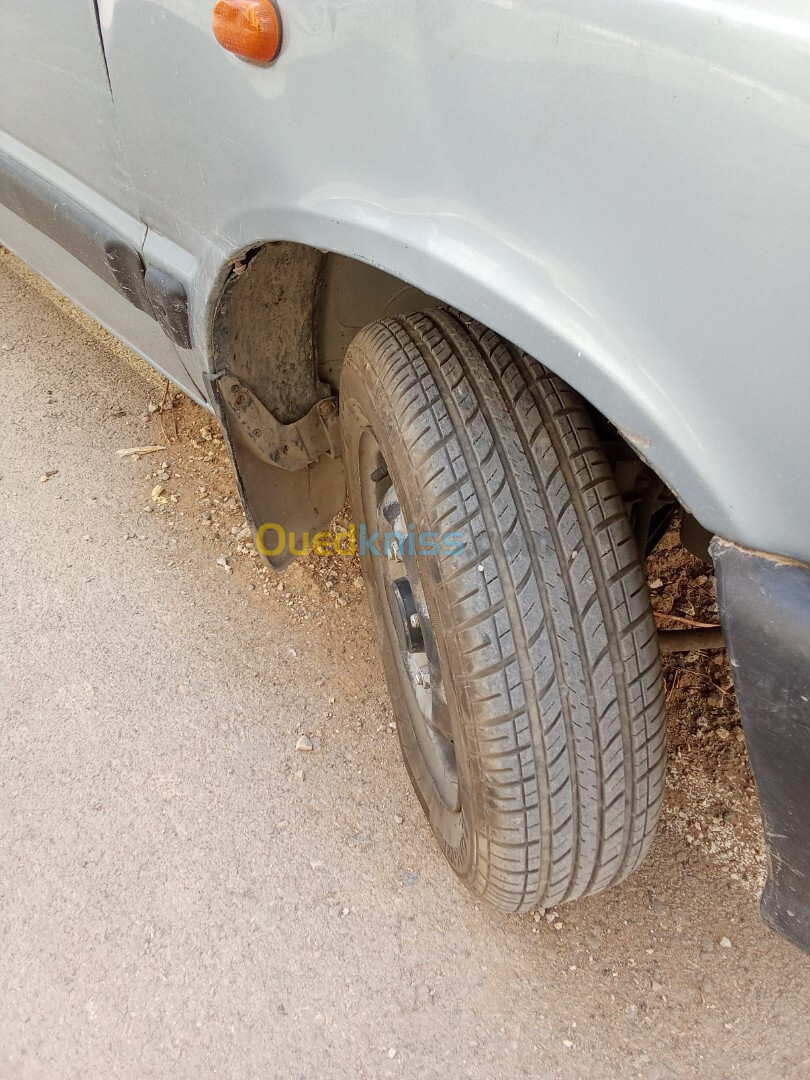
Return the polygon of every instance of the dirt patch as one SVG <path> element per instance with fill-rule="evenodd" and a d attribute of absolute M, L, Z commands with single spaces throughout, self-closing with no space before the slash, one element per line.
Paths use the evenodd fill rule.
<path fill-rule="evenodd" d="M 668 744 L 669 757 L 664 824 L 682 838 L 685 847 L 678 857 L 687 862 L 691 848 L 724 865 L 733 879 L 742 881 L 758 892 L 764 882 L 765 854 L 758 800 L 746 750 L 734 688 L 726 655 L 724 651 L 696 651 L 663 657 L 663 666 L 667 695 Z M 658 626 L 669 629 L 681 628 L 690 623 L 718 623 L 718 609 L 714 571 L 681 546 L 677 519 L 645 564 Z"/>
<path fill-rule="evenodd" d="M 147 481 L 163 489 L 146 505 L 149 512 L 164 515 L 170 528 L 176 516 L 191 517 L 202 544 L 206 545 L 225 573 L 245 576 L 249 589 L 257 589 L 286 606 L 296 623 L 323 626 L 366 602 L 358 559 L 344 556 L 302 556 L 281 575 L 267 569 L 256 549 L 239 503 L 230 462 L 216 420 L 179 391 L 161 392 L 157 380 L 155 400 L 148 403 L 139 421 L 144 443 L 161 442 L 168 450 L 147 460 Z M 662 827 L 678 837 L 678 861 L 689 862 L 704 856 L 721 865 L 730 876 L 758 892 L 764 882 L 765 856 L 758 801 L 747 756 L 731 674 L 724 651 L 696 651 L 663 657 L 667 699 L 669 765 Z M 695 623 L 717 624 L 718 616 L 714 571 L 681 546 L 677 519 L 645 564 L 658 626 L 674 630 Z M 331 523 L 332 532 L 344 531 L 351 521 L 348 508 Z"/>

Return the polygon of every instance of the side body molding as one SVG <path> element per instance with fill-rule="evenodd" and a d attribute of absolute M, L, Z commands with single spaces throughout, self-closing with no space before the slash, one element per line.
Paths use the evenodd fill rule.
<path fill-rule="evenodd" d="M 0 149 L 0 203 L 65 249 L 137 308 L 156 320 L 175 344 L 187 349 L 191 347 L 187 298 L 184 284 L 162 269 L 144 265 L 141 252 L 100 217 L 5 152 Z"/>

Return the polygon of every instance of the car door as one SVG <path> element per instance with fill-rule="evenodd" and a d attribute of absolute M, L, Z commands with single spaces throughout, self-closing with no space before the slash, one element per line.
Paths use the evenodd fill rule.
<path fill-rule="evenodd" d="M 8 135 L 65 170 L 70 176 L 121 206 L 126 206 L 131 185 L 117 133 L 114 110 L 93 0 L 24 0 L 0 0 L 0 128 Z"/>
<path fill-rule="evenodd" d="M 161 265 L 151 268 L 154 288 L 150 290 L 142 255 L 148 232 L 139 216 L 130 173 L 120 140 L 95 0 L 0 0 L 0 240 L 177 382 L 188 387 L 189 376 L 176 345 L 158 323 L 155 293 L 172 292 Z"/>

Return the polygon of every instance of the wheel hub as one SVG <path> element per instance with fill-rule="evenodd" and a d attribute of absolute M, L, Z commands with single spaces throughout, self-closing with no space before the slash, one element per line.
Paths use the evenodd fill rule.
<path fill-rule="evenodd" d="M 384 541 L 379 546 L 385 555 L 372 558 L 374 575 L 388 609 L 389 644 L 397 659 L 398 674 L 408 708 L 408 713 L 421 754 L 442 800 L 451 809 L 459 809 L 458 775 L 450 716 L 433 627 L 419 571 L 415 547 L 394 482 L 375 439 L 369 434 L 361 466 L 365 475 L 364 490 L 365 521 L 374 524 Z"/>
<path fill-rule="evenodd" d="M 391 583 L 391 589 L 393 609 L 398 617 L 395 621 L 396 628 L 401 650 L 409 654 L 424 652 L 424 640 L 421 624 L 421 620 L 413 596 L 413 591 L 407 577 L 394 579 Z"/>

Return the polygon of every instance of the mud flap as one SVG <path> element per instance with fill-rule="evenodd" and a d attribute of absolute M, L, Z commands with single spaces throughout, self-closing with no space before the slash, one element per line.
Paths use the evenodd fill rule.
<path fill-rule="evenodd" d="M 765 923 L 810 953 L 810 566 L 745 549 L 715 537 L 710 548 L 718 576 L 718 593 L 724 633 L 740 707 L 746 741 L 761 803 L 767 849 L 768 874 L 760 909 Z"/>

